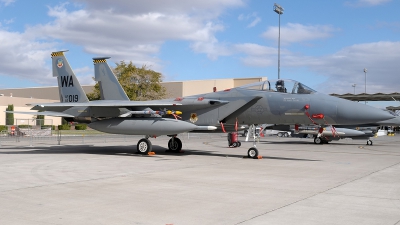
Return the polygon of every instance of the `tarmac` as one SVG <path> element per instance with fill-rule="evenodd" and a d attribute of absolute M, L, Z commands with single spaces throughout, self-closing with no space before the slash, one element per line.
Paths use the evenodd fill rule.
<path fill-rule="evenodd" d="M 217 135 L 192 138 L 182 138 L 184 153 L 166 153 L 168 137 L 151 138 L 155 155 L 144 156 L 135 154 L 138 137 L 124 138 L 119 141 L 107 142 L 100 138 L 90 143 L 91 137 L 75 142 L 58 144 L 53 141 L 33 142 L 1 142 L 0 155 L 0 224 L 36 224 L 41 225 L 64 224 L 159 224 L 163 225 L 210 224 L 297 224 L 364 224 L 391 225 L 400 224 L 400 135 L 374 138 L 374 146 L 367 145 L 365 140 L 343 140 L 322 145 L 315 145 L 311 139 L 263 137 L 257 145 L 263 159 L 244 159 L 253 142 L 243 142 L 240 148 L 229 148 L 226 136 Z"/>

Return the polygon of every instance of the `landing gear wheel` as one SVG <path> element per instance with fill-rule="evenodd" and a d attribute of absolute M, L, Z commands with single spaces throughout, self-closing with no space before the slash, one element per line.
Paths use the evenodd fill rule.
<path fill-rule="evenodd" d="M 173 138 L 171 138 L 168 142 L 168 148 L 169 150 L 178 152 L 179 151 L 182 149 L 182 143 L 180 139 L 175 137 Z"/>
<path fill-rule="evenodd" d="M 373 145 L 373 144 L 372 140 L 367 140 L 367 145 Z"/>
<path fill-rule="evenodd" d="M 323 142 L 321 138 L 319 137 L 315 137 L 314 139 L 314 143 L 317 144 L 322 144 Z"/>
<path fill-rule="evenodd" d="M 259 153 L 257 148 L 253 147 L 251 147 L 248 151 L 248 157 L 251 158 L 257 158 Z"/>
<path fill-rule="evenodd" d="M 137 144 L 137 152 L 144 155 L 145 154 L 149 154 L 147 153 L 151 152 L 152 148 L 152 144 L 151 143 L 148 139 L 144 138 L 140 140 L 139 140 Z"/>

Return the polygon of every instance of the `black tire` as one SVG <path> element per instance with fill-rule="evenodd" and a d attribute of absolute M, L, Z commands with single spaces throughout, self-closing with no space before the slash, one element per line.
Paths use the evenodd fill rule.
<path fill-rule="evenodd" d="M 257 158 L 259 153 L 257 148 L 253 147 L 251 147 L 248 151 L 248 157 L 251 158 Z"/>
<path fill-rule="evenodd" d="M 172 151 L 180 151 L 182 148 L 182 143 L 180 139 L 175 137 L 176 138 L 171 138 L 168 142 L 168 149 Z M 174 140 L 174 141 L 171 140 L 175 139 Z"/>
<path fill-rule="evenodd" d="M 237 143 L 239 148 L 241 146 L 241 142 L 239 141 Z"/>
<path fill-rule="evenodd" d="M 233 142 L 232 145 L 232 147 L 236 148 L 237 146 L 238 148 L 238 143 L 237 142 Z"/>
<path fill-rule="evenodd" d="M 139 140 L 137 144 L 137 152 L 144 155 L 147 154 L 152 151 L 152 144 L 149 139 L 144 138 L 140 140 Z"/>
<path fill-rule="evenodd" d="M 367 140 L 367 145 L 373 145 L 373 144 L 372 140 Z"/>
<path fill-rule="evenodd" d="M 314 139 L 314 143 L 317 144 L 322 144 L 323 142 L 323 140 L 319 137 L 315 137 Z"/>
<path fill-rule="evenodd" d="M 286 131 L 283 136 L 285 137 L 289 137 L 289 135 Z"/>
<path fill-rule="evenodd" d="M 277 135 L 278 137 L 282 137 L 283 135 L 280 131 Z"/>

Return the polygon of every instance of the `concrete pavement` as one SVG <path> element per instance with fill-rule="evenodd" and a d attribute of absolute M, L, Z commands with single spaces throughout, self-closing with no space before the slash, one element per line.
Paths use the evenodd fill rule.
<path fill-rule="evenodd" d="M 229 148 L 225 137 L 205 138 L 182 139 L 185 153 L 177 154 L 165 153 L 168 137 L 151 139 L 155 156 L 143 156 L 134 154 L 137 140 L 121 142 L 60 145 L 42 143 L 32 147 L 17 143 L 3 144 L 0 150 L 0 224 L 216 224 L 386 224 L 391 225 L 400 224 L 400 136 L 375 138 L 373 146 L 367 146 L 363 140 L 343 140 L 322 145 L 314 145 L 312 139 L 265 137 L 257 146 L 264 159 L 258 160 L 243 158 L 252 142 L 242 142 L 241 148 Z"/>

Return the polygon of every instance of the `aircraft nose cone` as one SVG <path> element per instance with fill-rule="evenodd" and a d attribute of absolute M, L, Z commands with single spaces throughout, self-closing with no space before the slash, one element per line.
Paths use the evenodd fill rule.
<path fill-rule="evenodd" d="M 338 104 L 338 116 L 343 124 L 362 124 L 373 123 L 394 118 L 394 116 L 387 112 L 377 108 L 370 106 L 352 102 L 347 102 L 347 104 Z"/>

